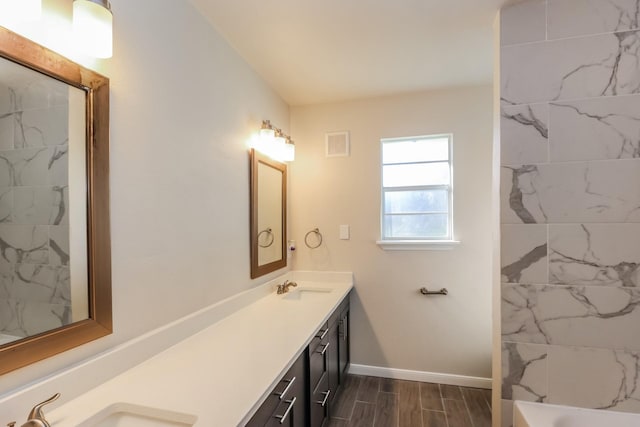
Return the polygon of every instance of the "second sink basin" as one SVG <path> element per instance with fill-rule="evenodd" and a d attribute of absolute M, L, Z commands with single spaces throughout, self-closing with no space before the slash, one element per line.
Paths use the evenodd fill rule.
<path fill-rule="evenodd" d="M 334 290 L 332 288 L 316 287 L 300 287 L 290 291 L 284 295 L 283 299 L 288 300 L 307 300 L 325 297 Z"/>
<path fill-rule="evenodd" d="M 80 425 L 80 427 L 186 427 L 190 427 L 194 425 L 198 418 L 193 415 L 126 403 L 117 403 L 107 407 Z"/>

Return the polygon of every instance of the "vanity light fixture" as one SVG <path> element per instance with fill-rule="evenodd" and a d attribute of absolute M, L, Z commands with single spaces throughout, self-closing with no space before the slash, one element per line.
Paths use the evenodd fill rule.
<path fill-rule="evenodd" d="M 259 138 L 256 138 L 253 143 L 253 147 L 259 151 L 278 161 L 287 162 L 293 161 L 295 157 L 295 145 L 289 136 L 284 134 L 281 129 L 276 128 L 271 124 L 270 120 L 263 120 Z"/>
<path fill-rule="evenodd" d="M 262 139 L 269 140 L 275 138 L 275 130 L 270 121 L 271 120 L 263 120 L 262 125 L 261 131 L 260 132 L 260 136 Z"/>
<path fill-rule="evenodd" d="M 41 18 L 42 10 L 42 0 L 0 0 L 0 16 L 2 16 L 3 21 L 5 20 L 9 22 L 13 21 L 18 22 L 35 21 Z"/>
<path fill-rule="evenodd" d="M 79 45 L 81 51 L 86 54 L 98 58 L 108 58 L 112 57 L 112 32 L 113 16 L 111 10 L 111 6 L 109 0 L 73 0 L 73 29 L 75 38 Z"/>
<path fill-rule="evenodd" d="M 287 137 L 285 144 L 283 148 L 282 156 L 282 160 L 286 162 L 290 162 L 295 160 L 295 145 L 291 137 Z"/>

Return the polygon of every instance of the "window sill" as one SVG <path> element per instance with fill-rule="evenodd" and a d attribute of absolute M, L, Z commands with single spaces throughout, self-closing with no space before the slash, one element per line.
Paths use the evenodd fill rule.
<path fill-rule="evenodd" d="M 460 241 L 452 240 L 380 240 L 376 242 L 383 250 L 398 251 L 408 251 L 431 250 L 450 250 L 456 247 L 460 244 Z"/>

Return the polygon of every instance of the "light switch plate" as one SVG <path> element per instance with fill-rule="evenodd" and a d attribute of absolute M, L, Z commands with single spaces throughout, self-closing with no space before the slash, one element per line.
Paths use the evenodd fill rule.
<path fill-rule="evenodd" d="M 340 239 L 343 240 L 349 240 L 350 238 L 350 226 L 348 225 L 340 225 L 339 231 Z"/>

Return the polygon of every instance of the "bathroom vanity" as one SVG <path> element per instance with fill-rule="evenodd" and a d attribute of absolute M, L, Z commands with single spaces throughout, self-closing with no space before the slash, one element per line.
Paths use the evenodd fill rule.
<path fill-rule="evenodd" d="M 319 426 L 330 413 L 331 405 L 344 378 L 349 359 L 349 294 L 353 286 L 352 273 L 290 272 L 263 285 L 222 302 L 150 334 L 166 334 L 168 329 L 175 330 L 163 351 L 75 398 L 65 400 L 65 390 L 58 390 L 63 396 L 46 413 L 51 426 L 116 426 L 120 425 L 179 426 L 307 425 L 305 420 L 311 420 L 311 426 Z M 287 279 L 297 282 L 298 286 L 283 295 L 276 295 L 276 286 Z M 145 340 L 155 339 L 151 336 L 134 340 L 129 346 L 145 347 Z M 113 363 L 127 363 L 115 354 L 101 356 L 113 358 Z M 113 350 L 124 354 L 131 351 L 123 348 Z"/>
<path fill-rule="evenodd" d="M 347 296 L 331 314 L 328 321 L 324 322 L 303 353 L 298 357 L 289 371 L 281 379 L 247 425 L 249 427 L 258 427 L 276 425 L 282 425 L 294 427 L 302 426 L 320 427 L 330 416 L 333 402 L 346 378 L 346 370 L 349 359 L 349 342 L 348 338 L 349 322 L 349 299 Z"/>

